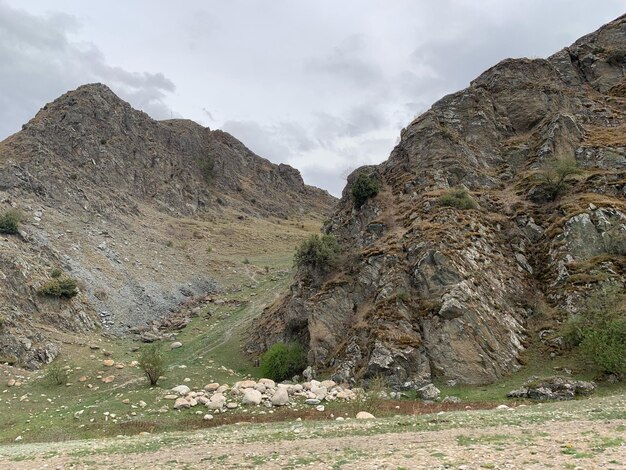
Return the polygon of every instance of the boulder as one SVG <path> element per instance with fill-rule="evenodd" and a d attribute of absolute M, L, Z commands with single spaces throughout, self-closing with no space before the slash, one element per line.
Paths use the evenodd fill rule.
<path fill-rule="evenodd" d="M 360 412 L 358 412 L 356 416 L 356 419 L 362 420 L 369 419 L 375 419 L 375 416 L 368 412 L 362 411 Z"/>
<path fill-rule="evenodd" d="M 431 383 L 425 386 L 420 388 L 417 390 L 419 395 L 422 400 L 437 400 L 441 394 L 440 390 Z"/>
<path fill-rule="evenodd" d="M 177 399 L 176 400 L 173 406 L 174 409 L 184 409 L 189 408 L 192 406 L 191 405 L 187 399 L 181 397 Z"/>
<path fill-rule="evenodd" d="M 564 400 L 570 400 L 578 396 L 584 396 L 589 395 L 595 391 L 596 387 L 596 383 L 556 376 L 546 378 L 532 377 L 524 383 L 521 388 L 509 392 L 507 396 L 511 398 L 526 398 L 539 401 Z"/>
<path fill-rule="evenodd" d="M 179 395 L 185 395 L 189 393 L 190 392 L 190 388 L 188 386 L 184 385 L 179 385 L 171 389 L 171 391 Z"/>
<path fill-rule="evenodd" d="M 262 400 L 262 393 L 254 388 L 248 388 L 244 390 L 242 402 L 243 404 L 254 405 L 259 405 Z"/>
<path fill-rule="evenodd" d="M 288 393 L 287 388 L 283 387 L 279 387 L 273 395 L 271 399 L 272 405 L 277 406 L 284 406 L 289 404 L 289 397 Z"/>

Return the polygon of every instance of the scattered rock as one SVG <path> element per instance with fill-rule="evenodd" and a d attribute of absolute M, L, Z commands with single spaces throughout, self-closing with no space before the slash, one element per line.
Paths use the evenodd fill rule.
<path fill-rule="evenodd" d="M 113 366 L 115 363 L 115 361 L 111 359 L 104 359 L 102 363 L 104 366 L 109 367 Z"/>
<path fill-rule="evenodd" d="M 177 342 L 173 342 L 170 346 L 170 349 L 175 349 L 179 348 L 183 346 L 182 342 L 176 341 Z"/>
<path fill-rule="evenodd" d="M 180 395 L 185 395 L 189 393 L 190 392 L 190 388 L 186 385 L 180 385 L 171 389 L 171 391 Z"/>
<path fill-rule="evenodd" d="M 584 396 L 592 394 L 596 388 L 596 384 L 592 382 L 571 379 L 558 376 L 546 378 L 532 377 L 519 389 L 511 391 L 507 396 L 511 398 L 527 398 L 540 401 L 559 400 L 569 400 L 579 396 Z"/>
<path fill-rule="evenodd" d="M 279 387 L 274 394 L 271 399 L 272 405 L 277 406 L 284 406 L 289 404 L 289 398 L 288 391 L 286 387 Z"/>
<path fill-rule="evenodd" d="M 251 388 L 244 389 L 243 399 L 242 400 L 243 404 L 258 405 L 262 402 L 262 393 L 255 389 Z"/>
<path fill-rule="evenodd" d="M 174 404 L 173 408 L 178 410 L 179 409 L 186 409 L 191 407 L 191 406 L 190 402 L 186 399 L 182 397 L 178 398 L 177 398 Z"/>
<path fill-rule="evenodd" d="M 433 401 L 438 399 L 440 395 L 440 390 L 431 383 L 417 390 L 421 399 L 424 400 L 431 400 Z"/>
<path fill-rule="evenodd" d="M 375 416 L 368 412 L 362 411 L 360 412 L 358 412 L 356 416 L 356 419 L 362 420 L 367 419 L 375 419 Z"/>

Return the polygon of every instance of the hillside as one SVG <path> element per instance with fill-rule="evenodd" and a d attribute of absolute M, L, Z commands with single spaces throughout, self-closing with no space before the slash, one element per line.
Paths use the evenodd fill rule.
<path fill-rule="evenodd" d="M 22 130 L 0 143 L 0 212 L 17 209 L 23 217 L 18 234 L 0 236 L 0 354 L 5 361 L 30 367 L 49 362 L 59 353 L 61 342 L 72 342 L 78 335 L 101 328 L 108 334 L 125 334 L 131 329 L 155 331 L 150 323 L 227 285 L 253 244 L 259 256 L 295 246 L 313 224 L 320 224 L 337 200 L 324 191 L 305 185 L 298 171 L 285 164 L 276 165 L 254 154 L 233 136 L 184 120 L 157 121 L 134 109 L 102 84 L 80 86 L 43 107 Z M 39 295 L 38 290 L 60 272 L 78 281 L 78 296 L 68 299 Z"/>
<path fill-rule="evenodd" d="M 342 251 L 340 262 L 324 271 L 303 265 L 289 291 L 265 311 L 248 344 L 249 352 L 260 353 L 278 341 L 301 341 L 309 347 L 309 362 L 341 383 L 383 376 L 396 388 L 416 388 L 437 379 L 471 383 L 492 382 L 521 367 L 529 344 L 542 344 L 544 356 L 560 354 L 559 326 L 569 315 L 580 311 L 586 299 L 605 280 L 624 286 L 626 271 L 626 16 L 621 17 L 546 59 L 507 59 L 487 70 L 462 91 L 444 97 L 402 130 L 400 142 L 383 164 L 357 169 L 349 178 L 340 202 L 323 231 L 337 238 Z M 379 186 L 378 194 L 359 205 L 352 194 L 356 181 L 363 178 Z"/>

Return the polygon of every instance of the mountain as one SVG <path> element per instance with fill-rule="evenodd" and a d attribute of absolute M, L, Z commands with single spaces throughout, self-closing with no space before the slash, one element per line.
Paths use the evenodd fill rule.
<path fill-rule="evenodd" d="M 216 290 L 219 283 L 213 276 L 229 264 L 226 253 L 237 252 L 232 242 L 237 236 L 263 244 L 254 221 L 263 221 L 260 225 L 300 218 L 323 220 L 337 200 L 324 191 L 305 185 L 298 171 L 285 164 L 276 165 L 254 154 L 233 136 L 218 130 L 211 130 L 188 120 L 155 121 L 122 100 L 103 84 L 89 84 L 69 92 L 45 106 L 20 131 L 0 143 L 0 214 L 13 209 L 21 212 L 23 220 L 18 234 L 0 236 L 0 352 L 2 359 L 33 367 L 52 360 L 65 336 L 105 327 L 105 332 L 120 334 L 164 316 L 184 301 Z M 78 295 L 70 300 L 41 295 L 36 292 L 60 272 L 78 281 Z"/>
<path fill-rule="evenodd" d="M 546 59 L 506 59 L 486 71 L 462 91 L 444 97 L 402 130 L 400 142 L 382 165 L 359 168 L 350 177 L 337 208 L 323 231 L 337 239 L 342 253 L 340 261 L 324 270 L 303 264 L 290 290 L 265 310 L 247 345 L 249 352 L 259 354 L 278 341 L 299 341 L 309 346 L 308 360 L 316 369 L 330 372 L 336 381 L 351 381 L 383 376 L 396 388 L 418 387 L 436 379 L 472 383 L 489 383 L 522 366 L 523 352 L 531 343 L 543 342 L 547 353 L 559 354 L 558 327 L 567 314 L 577 313 L 602 280 L 626 283 L 626 16 L 622 16 Z M 364 183 L 366 188 L 378 186 L 361 206 Z"/>

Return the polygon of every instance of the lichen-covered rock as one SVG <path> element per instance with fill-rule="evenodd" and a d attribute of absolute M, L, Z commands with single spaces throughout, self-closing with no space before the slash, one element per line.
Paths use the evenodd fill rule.
<path fill-rule="evenodd" d="M 595 383 L 586 381 L 576 380 L 560 377 L 541 378 L 534 377 L 530 379 L 519 389 L 509 392 L 507 396 L 511 398 L 526 398 L 539 401 L 560 400 L 569 400 L 573 399 L 577 396 L 584 396 L 592 394 L 596 388 Z"/>
<path fill-rule="evenodd" d="M 325 273 L 301 268 L 289 292 L 265 310 L 248 343 L 248 349 L 260 353 L 278 341 L 298 341 L 309 346 L 308 363 L 317 370 L 331 369 L 333 381 L 350 383 L 382 376 L 396 389 L 419 388 L 436 378 L 464 383 L 489 383 L 521 367 L 520 354 L 529 343 L 537 306 L 543 303 L 575 313 L 600 280 L 626 281 L 623 259 L 626 247 L 626 123 L 623 91 L 626 82 L 624 56 L 608 52 L 626 50 L 626 16 L 621 17 L 547 59 L 507 59 L 487 70 L 462 91 L 444 97 L 402 130 L 398 145 L 382 165 L 362 167 L 350 175 L 339 204 L 323 231 L 336 237 L 342 249 L 345 262 Z M 567 177 L 554 196 L 549 185 L 549 164 L 566 158 L 575 159 L 576 174 Z M 352 196 L 352 186 L 361 173 L 379 181 L 380 193 L 358 206 Z M 465 204 L 449 203 L 452 194 L 461 194 Z"/>

